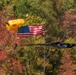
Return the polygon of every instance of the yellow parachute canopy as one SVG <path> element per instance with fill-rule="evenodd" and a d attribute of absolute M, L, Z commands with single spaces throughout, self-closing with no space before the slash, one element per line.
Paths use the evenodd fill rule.
<path fill-rule="evenodd" d="M 25 23 L 24 19 L 16 19 L 14 20 L 9 20 L 6 24 L 7 31 L 8 30 L 16 30 L 20 27 Z"/>

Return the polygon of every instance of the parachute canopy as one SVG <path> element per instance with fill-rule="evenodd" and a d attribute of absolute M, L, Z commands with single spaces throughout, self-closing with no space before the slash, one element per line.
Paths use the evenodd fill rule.
<path fill-rule="evenodd" d="M 14 20 L 9 20 L 6 24 L 7 31 L 8 30 L 16 30 L 22 26 L 25 22 L 24 19 L 16 19 Z"/>

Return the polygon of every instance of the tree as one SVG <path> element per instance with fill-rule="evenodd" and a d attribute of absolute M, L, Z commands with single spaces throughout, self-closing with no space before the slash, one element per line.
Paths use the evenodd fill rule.
<path fill-rule="evenodd" d="M 76 21 L 75 23 L 76 19 L 76 14 L 73 12 L 69 13 L 71 12 L 66 11 L 66 13 L 65 11 L 63 16 L 61 16 L 60 24 L 61 22 L 60 28 L 62 32 L 63 30 L 63 41 L 69 38 L 74 38 L 76 35 L 76 30 L 75 32 L 76 26 Z M 65 31 L 64 32 L 64 30 L 65 30 Z"/>
<path fill-rule="evenodd" d="M 60 71 L 59 75 L 75 75 L 73 64 L 71 58 L 71 53 L 70 55 L 69 50 L 66 50 L 64 53 L 63 58 L 62 56 L 61 63 L 62 63 L 60 67 Z"/>
<path fill-rule="evenodd" d="M 21 62 L 17 57 L 14 50 L 13 49 L 13 48 L 15 41 L 14 42 L 15 38 L 15 34 L 17 34 L 13 31 L 10 31 L 10 32 L 7 30 L 5 25 L 8 19 L 8 18 L 3 15 L 5 11 L 0 11 L 0 19 L 1 17 L 0 22 L 0 72 L 6 74 L 6 75 L 9 74 L 21 74 L 19 73 L 24 74 L 23 70 L 24 72 L 24 70 L 23 66 Z"/>
<path fill-rule="evenodd" d="M 60 65 L 61 53 L 61 49 L 50 47 L 40 47 L 42 46 L 36 47 L 37 46 L 29 47 L 25 46 L 25 44 L 30 43 L 44 43 L 45 40 L 45 43 L 48 43 L 60 41 L 64 42 L 66 39 L 65 37 L 63 40 L 64 34 L 67 38 L 68 36 L 68 35 L 64 33 L 70 33 L 69 30 L 71 30 L 71 28 L 70 27 L 68 31 L 67 31 L 65 31 L 69 28 L 65 29 L 66 27 L 61 23 L 63 23 L 65 18 L 69 16 L 73 17 L 71 16 L 74 14 L 70 14 L 65 16 L 64 12 L 66 11 L 71 12 L 71 10 L 75 10 L 72 8 L 76 5 L 73 5 L 73 0 L 67 0 L 69 1 L 65 0 L 2 0 L 1 3 L 2 1 L 1 6 L 1 10 L 3 7 L 3 11 L 5 8 L 6 13 L 3 14 L 3 17 L 9 16 L 8 20 L 13 18 L 10 17 L 15 16 L 17 18 L 24 18 L 26 22 L 26 24 L 38 25 L 43 23 L 44 22 L 46 23 L 44 24 L 45 30 L 45 36 L 37 36 L 31 37 L 27 39 L 28 38 L 21 39 L 21 41 L 17 48 L 16 49 L 17 53 L 15 54 L 14 52 L 10 52 L 9 55 L 7 54 L 9 58 L 11 56 L 13 59 L 10 58 L 7 60 L 11 62 L 15 61 L 17 63 L 18 60 L 21 61 L 22 65 L 26 65 L 26 72 L 28 75 L 33 74 L 44 74 L 44 72 L 49 75 L 51 74 L 53 75 L 57 74 L 59 69 L 58 66 Z M 1 31 L 0 33 L 3 38 L 0 37 L 1 41 L 0 43 L 1 47 L 0 45 L 1 50 L 5 50 L 6 48 L 6 51 L 10 50 L 14 44 L 15 43 L 14 39 L 15 41 L 15 36 L 13 31 L 9 32 L 5 29 L 5 25 L 6 24 L 2 25 L 0 31 Z M 7 67 L 11 68 L 10 64 L 9 66 L 8 64 Z M 70 22 L 73 23 L 68 19 L 70 25 Z M 15 72 L 19 73 L 18 72 L 17 69 Z M 1 68 L 4 70 L 4 67 Z M 14 73 L 14 70 L 11 72 Z M 0 19 L 4 19 L 6 18 L 2 18 Z M 8 32 L 8 36 L 4 36 L 7 35 Z M 70 20 L 72 20 L 71 17 Z M 5 21 L 7 20 L 3 20 Z M 2 22 L 4 23 L 6 22 Z M 74 20 L 74 17 L 73 18 Z M 11 64 L 12 66 L 12 63 Z"/>

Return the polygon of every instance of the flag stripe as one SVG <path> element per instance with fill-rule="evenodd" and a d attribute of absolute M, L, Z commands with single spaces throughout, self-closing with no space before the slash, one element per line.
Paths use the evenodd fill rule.
<path fill-rule="evenodd" d="M 24 38 L 29 37 L 35 35 L 40 35 L 38 34 L 44 35 L 45 31 L 44 33 L 44 26 L 42 25 L 40 26 L 28 26 L 29 28 L 29 32 L 24 32 L 26 33 L 22 32 L 24 33 L 18 33 L 17 37 L 20 38 Z M 25 26 L 24 25 L 24 27 L 25 27 Z"/>

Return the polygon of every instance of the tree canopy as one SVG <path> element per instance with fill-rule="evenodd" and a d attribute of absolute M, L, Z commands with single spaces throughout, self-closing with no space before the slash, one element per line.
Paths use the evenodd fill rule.
<path fill-rule="evenodd" d="M 66 71 L 66 75 L 69 71 L 74 74 L 76 70 L 76 59 L 75 61 L 76 55 L 76 47 L 72 48 L 70 48 L 67 52 L 66 48 L 60 49 L 61 48 L 43 46 L 24 46 L 27 44 L 31 44 L 48 43 L 57 42 L 72 43 L 76 43 L 76 21 L 76 0 L 1 0 L 0 3 L 0 40 L 0 56 L 1 54 L 0 61 L 0 71 L 2 74 L 3 75 L 40 75 L 58 75 L 62 73 L 63 73 L 62 75 L 64 75 L 64 74 L 64 72 L 60 72 L 62 71 L 59 69 L 63 69 L 63 71 L 66 70 Z M 29 25 L 28 26 L 32 25 L 36 26 L 40 25 L 44 25 L 45 33 L 45 35 L 41 36 L 43 35 L 33 36 L 31 37 L 18 40 L 16 39 L 17 33 L 18 32 L 12 31 L 9 32 L 5 27 L 7 21 L 13 19 L 19 19 L 17 18 L 21 18 L 25 20 L 25 25 Z M 71 63 L 68 65 L 72 66 L 70 65 L 75 66 L 70 69 L 70 70 L 67 68 L 65 70 L 65 64 L 66 65 L 68 64 L 67 62 Z M 16 42 L 19 44 L 15 50 L 13 48 Z M 68 56 L 70 57 L 67 57 Z"/>

